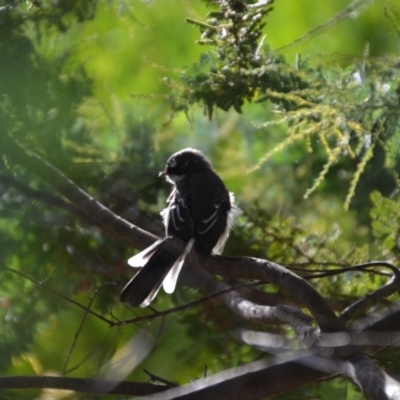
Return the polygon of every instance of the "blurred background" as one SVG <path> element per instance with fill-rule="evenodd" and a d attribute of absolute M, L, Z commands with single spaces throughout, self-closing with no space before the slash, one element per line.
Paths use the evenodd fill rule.
<path fill-rule="evenodd" d="M 309 198 L 303 198 L 320 174 L 327 157 L 322 147 L 310 147 L 305 139 L 283 147 L 252 173 L 248 171 L 285 138 L 286 124 L 262 125 L 277 118 L 275 106 L 269 102 L 243 104 L 242 111 L 214 109 L 211 120 L 203 105 L 188 103 L 179 110 L 171 106 L 183 83 L 179 78 L 209 49 L 196 43 L 201 34 L 185 18 L 203 21 L 210 10 L 204 2 L 189 0 L 107 1 L 0 1 L 0 135 L 7 134 L 51 163 L 83 189 L 128 220 L 157 235 L 163 235 L 160 215 L 171 187 L 157 176 L 169 155 L 185 147 L 195 147 L 207 155 L 244 212 L 227 245 L 225 254 L 258 256 L 286 265 L 319 268 L 322 262 L 340 265 L 397 256 L 396 227 L 392 228 L 392 237 L 373 226 L 378 211 L 369 196 L 375 190 L 395 200 L 398 186 L 378 150 L 360 177 L 348 211 L 343 207 L 358 160 L 344 158 L 335 164 Z M 234 330 L 247 324 L 227 312 L 218 301 L 152 321 L 110 328 L 108 324 L 59 297 L 57 293 L 80 303 L 111 319 L 127 319 L 150 312 L 146 310 L 131 310 L 117 302 L 120 290 L 132 273 L 126 266 L 126 259 L 138 251 L 52 204 L 56 191 L 14 159 L 3 146 L 0 176 L 0 354 L 1 375 L 64 374 L 70 376 L 149 380 L 143 369 L 180 384 L 203 377 L 205 368 L 209 374 L 266 356 L 235 341 Z M 399 60 L 400 8 L 392 1 L 353 1 L 276 0 L 263 28 L 265 51 L 275 52 L 293 66 L 301 53 L 313 68 L 356 69 L 363 59 Z M 352 274 L 313 283 L 337 310 L 386 281 L 381 277 Z M 337 380 L 309 387 L 289 398 L 338 398 L 344 393 L 350 399 L 362 398 L 349 386 Z M 201 292 L 182 286 L 170 297 L 161 292 L 153 306 L 159 311 L 201 297 Z M 70 392 L 22 391 L 1 392 L 0 399 L 69 398 Z M 388 221 L 397 222 L 396 207 L 392 207 Z M 277 288 L 267 287 L 267 291 L 279 295 Z M 271 327 L 282 333 L 284 328 Z M 121 366 L 128 357 L 128 366 Z"/>

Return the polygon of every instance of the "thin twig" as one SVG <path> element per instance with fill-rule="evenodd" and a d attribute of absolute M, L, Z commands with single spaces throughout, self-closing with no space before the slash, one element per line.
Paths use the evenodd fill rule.
<path fill-rule="evenodd" d="M 115 322 L 112 321 L 93 311 L 84 306 L 77 302 L 59 293 L 47 286 L 42 283 L 17 270 L 11 268 L 5 267 L 1 269 L 4 270 L 17 274 L 30 281 L 47 290 L 53 294 L 59 297 L 89 313 L 111 326 L 114 326 Z M 110 284 L 114 284 L 112 283 L 110 282 Z"/>
<path fill-rule="evenodd" d="M 313 261 L 313 262 L 296 263 L 286 266 L 289 269 L 298 273 L 308 273 L 311 275 L 300 275 L 305 279 L 312 279 L 312 277 L 321 277 L 316 275 L 318 273 L 325 273 L 328 271 L 325 269 L 314 269 L 304 268 L 304 267 L 313 265 L 317 265 L 321 267 L 339 267 L 335 270 L 329 270 L 331 271 L 348 272 L 342 269 L 346 268 L 350 268 L 348 264 L 336 262 Z M 389 277 L 393 275 L 389 273 L 366 268 L 361 268 L 360 271 L 365 272 L 371 273 L 377 275 Z M 351 267 L 355 266 L 350 266 Z"/>
<path fill-rule="evenodd" d="M 96 289 L 93 295 L 90 299 L 89 303 L 82 318 L 78 328 L 74 335 L 74 337 L 72 343 L 62 370 L 61 374 L 64 375 L 67 373 L 67 366 L 69 362 L 72 355 L 72 353 L 76 345 L 79 335 L 83 328 L 84 322 L 85 322 L 90 311 L 90 309 L 97 294 L 101 288 L 110 283 L 104 283 L 100 288 Z"/>
<path fill-rule="evenodd" d="M 151 320 L 156 318 L 161 317 L 180 311 L 196 306 L 202 303 L 210 300 L 214 298 L 225 294 L 234 291 L 247 287 L 256 286 L 268 283 L 269 282 L 261 282 L 259 281 L 246 284 L 239 285 L 215 292 L 188 303 L 162 311 L 156 311 L 154 308 L 154 313 L 149 315 L 141 316 L 131 319 L 111 323 L 111 326 L 119 326 L 146 320 Z"/>
<path fill-rule="evenodd" d="M 177 387 L 178 385 L 170 381 L 153 374 L 147 370 L 143 368 L 143 372 L 147 374 L 151 379 L 152 382 L 158 382 L 162 383 L 171 387 Z"/>
<path fill-rule="evenodd" d="M 389 268 L 396 276 L 400 276 L 400 270 L 392 264 L 388 262 L 384 261 L 370 261 L 372 262 L 367 262 L 348 267 L 343 268 L 335 270 L 328 270 L 328 271 L 316 274 L 312 274 L 303 276 L 304 279 L 309 279 L 322 278 L 337 275 L 345 272 L 356 271 L 362 271 L 364 272 L 366 268 L 374 266 L 374 267 L 379 266 Z"/>

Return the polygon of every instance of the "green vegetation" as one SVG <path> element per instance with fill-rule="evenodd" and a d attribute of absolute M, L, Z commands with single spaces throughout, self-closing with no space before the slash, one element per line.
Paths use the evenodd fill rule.
<path fill-rule="evenodd" d="M 328 2 L 278 0 L 268 1 L 207 0 L 149 1 L 0 1 L 0 354 L 0 376 L 53 376 L 148 382 L 149 374 L 181 385 L 258 360 L 276 361 L 278 350 L 292 356 L 299 349 L 306 351 L 307 334 L 278 318 L 260 324 L 227 304 L 231 291 L 161 316 L 150 309 L 131 310 L 118 302 L 119 291 L 134 271 L 126 266 L 127 258 L 151 241 L 151 237 L 124 230 L 128 227 L 106 215 L 77 191 L 77 186 L 124 219 L 154 235 L 163 235 L 160 213 L 171 187 L 156 176 L 170 154 L 189 146 L 204 151 L 244 211 L 229 240 L 224 255 L 256 257 L 276 262 L 308 280 L 348 329 L 362 329 L 364 321 L 394 315 L 398 307 L 400 226 L 399 174 L 400 106 L 400 7 L 393 1 L 344 0 Z M 221 282 L 240 290 L 240 295 L 259 307 L 285 305 L 296 307 L 308 329 L 318 325 L 327 334 L 311 303 L 316 299 L 302 286 L 290 291 L 291 277 L 274 278 L 274 266 L 249 266 L 236 273 L 234 261 L 221 259 L 221 264 L 232 262 L 224 271 L 210 264 L 202 267 L 214 276 L 207 284 L 190 268 L 171 297 L 161 292 L 153 306 L 158 311 L 182 306 L 222 289 Z M 362 399 L 353 381 L 339 366 L 294 384 L 287 369 L 282 388 L 267 392 L 280 398 Z M 365 350 L 375 365 L 397 380 L 400 374 L 398 347 L 382 340 Z M 49 389 L 36 388 L 21 380 L 16 389 L 0 390 L 0 399 L 29 399 L 47 395 Z M 247 333 L 257 331 L 288 341 L 276 348 L 251 341 Z M 89 398 L 87 394 L 54 390 L 53 398 Z M 373 390 L 362 384 L 363 393 L 375 399 Z M 275 380 L 267 369 L 262 380 Z M 123 325 L 126 320 L 148 316 Z"/>

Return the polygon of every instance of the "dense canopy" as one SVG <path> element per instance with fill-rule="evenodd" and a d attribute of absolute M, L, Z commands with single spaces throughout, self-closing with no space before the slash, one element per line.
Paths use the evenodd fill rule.
<path fill-rule="evenodd" d="M 400 118 L 400 7 L 395 1 L 347 0 L 328 2 L 277 0 L 209 0 L 147 1 L 111 0 L 0 1 L 0 340 L 0 399 L 60 398 L 88 398 L 89 393 L 110 399 L 161 392 L 157 398 L 295 398 L 400 399 L 399 331 L 400 167 L 399 160 Z M 161 216 L 171 186 L 157 177 L 169 155 L 188 146 L 204 151 L 243 211 L 222 255 L 199 262 L 192 253 L 172 296 L 161 292 L 149 308 L 132 308 L 119 302 L 120 289 L 135 272 L 125 260 L 164 234 Z"/>

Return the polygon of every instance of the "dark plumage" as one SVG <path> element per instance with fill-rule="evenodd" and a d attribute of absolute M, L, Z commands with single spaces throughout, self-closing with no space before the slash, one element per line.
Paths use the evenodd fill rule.
<path fill-rule="evenodd" d="M 175 288 L 177 279 L 185 258 L 193 246 L 195 252 L 203 257 L 214 253 L 218 254 L 222 251 L 237 216 L 241 212 L 234 204 L 234 195 L 228 192 L 223 182 L 215 172 L 209 160 L 198 150 L 188 148 L 172 155 L 168 160 L 164 169 L 159 175 L 166 178 L 174 187 L 167 201 L 168 205 L 166 209 L 161 212 L 166 230 L 166 237 L 157 241 L 151 246 L 127 261 L 132 267 L 142 267 L 140 271 L 127 283 L 120 295 L 120 300 L 129 304 L 134 307 L 140 306 L 145 308 L 153 300 L 162 285 L 167 293 L 172 293 Z"/>

